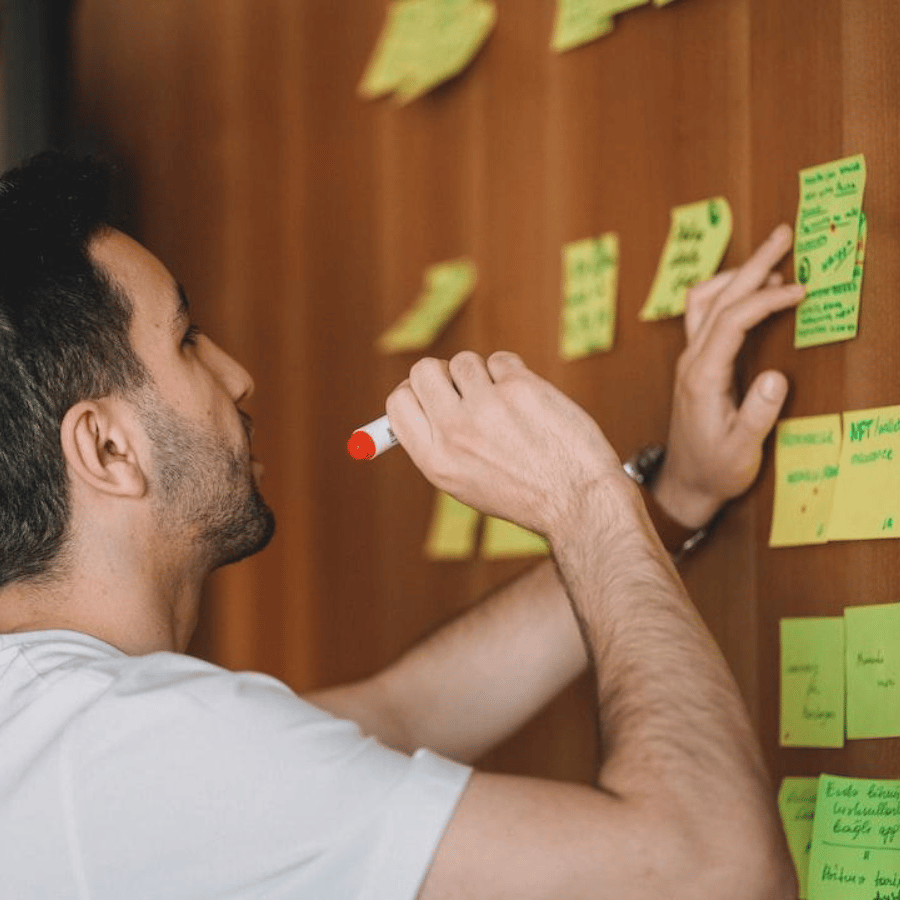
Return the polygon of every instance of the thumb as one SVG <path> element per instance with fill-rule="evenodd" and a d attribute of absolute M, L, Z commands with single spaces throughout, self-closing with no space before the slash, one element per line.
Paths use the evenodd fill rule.
<path fill-rule="evenodd" d="M 738 412 L 737 426 L 747 433 L 755 443 L 761 444 L 774 426 L 788 393 L 788 381 L 783 373 L 776 371 L 769 371 L 759 374 L 751 385 Z"/>

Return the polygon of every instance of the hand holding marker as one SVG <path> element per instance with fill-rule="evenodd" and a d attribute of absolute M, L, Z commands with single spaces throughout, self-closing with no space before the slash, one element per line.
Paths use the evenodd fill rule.
<path fill-rule="evenodd" d="M 387 414 L 378 419 L 354 431 L 348 442 L 348 451 L 354 459 L 363 460 L 372 459 L 399 443 L 390 426 Z"/>

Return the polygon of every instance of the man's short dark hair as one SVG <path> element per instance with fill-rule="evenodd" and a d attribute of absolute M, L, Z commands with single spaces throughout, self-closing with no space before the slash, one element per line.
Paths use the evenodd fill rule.
<path fill-rule="evenodd" d="M 77 402 L 116 394 L 126 396 L 146 383 L 149 377 L 131 346 L 129 331 L 133 311 L 128 297 L 89 256 L 89 244 L 112 226 L 110 210 L 112 167 L 97 158 L 82 159 L 47 151 L 0 176 L 0 588 L 14 581 L 47 577 L 64 562 L 70 516 L 70 493 L 59 431 L 65 413 Z"/>

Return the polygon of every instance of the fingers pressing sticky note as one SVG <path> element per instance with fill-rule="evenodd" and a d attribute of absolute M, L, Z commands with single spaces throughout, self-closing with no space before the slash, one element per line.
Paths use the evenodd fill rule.
<path fill-rule="evenodd" d="M 732 212 L 726 199 L 719 197 L 674 208 L 671 212 L 670 230 L 650 294 L 638 316 L 643 322 L 683 315 L 685 308 L 687 290 L 710 277 L 719 267 L 732 234 Z"/>
<path fill-rule="evenodd" d="M 617 234 L 607 233 L 596 239 L 587 239 L 567 244 L 563 250 L 563 306 L 560 337 L 560 354 L 565 359 L 577 359 L 599 351 L 609 350 L 613 344 L 615 327 L 619 253 Z"/>
<path fill-rule="evenodd" d="M 414 306 L 377 339 L 377 346 L 380 351 L 387 354 L 418 350 L 428 347 L 458 311 L 474 289 L 476 281 L 476 269 L 471 261 L 463 259 L 436 265 L 428 269 L 425 276 L 425 288 Z"/>
<path fill-rule="evenodd" d="M 866 177 L 865 158 L 862 154 L 803 170 L 799 174 L 800 196 L 795 233 L 794 263 L 797 280 L 806 287 L 806 296 L 796 310 L 795 347 L 801 348 L 855 338 L 857 331 L 867 228 L 862 206 Z"/>

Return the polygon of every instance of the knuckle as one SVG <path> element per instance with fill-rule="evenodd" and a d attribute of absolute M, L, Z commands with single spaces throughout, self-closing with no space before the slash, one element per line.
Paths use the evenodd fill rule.
<path fill-rule="evenodd" d="M 449 362 L 449 366 L 452 372 L 456 373 L 465 374 L 474 373 L 484 365 L 481 357 L 473 351 L 467 350 L 459 352 L 453 356 Z"/>

